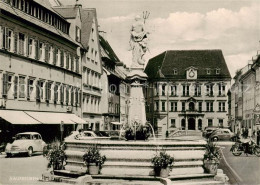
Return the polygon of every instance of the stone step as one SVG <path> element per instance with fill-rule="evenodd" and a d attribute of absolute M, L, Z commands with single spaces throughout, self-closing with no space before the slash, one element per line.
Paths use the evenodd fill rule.
<path fill-rule="evenodd" d="M 61 176 L 53 175 L 52 174 L 52 179 L 57 179 L 61 180 L 59 182 L 71 184 L 89 184 L 110 185 L 119 185 L 117 184 L 124 185 L 158 185 L 163 183 L 169 185 L 212 185 L 225 185 L 222 182 L 213 180 L 213 175 L 209 174 L 191 174 L 187 175 L 181 175 L 169 176 L 168 178 L 164 178 L 149 176 L 134 176 L 126 175 L 122 176 L 104 175 L 94 175 L 92 176 L 88 175 L 82 176 L 78 178 L 70 178 Z"/>
<path fill-rule="evenodd" d="M 152 163 L 150 161 L 152 160 L 144 160 L 140 161 L 126 160 L 128 159 L 122 160 L 109 160 L 111 159 L 107 160 L 106 161 L 104 165 L 105 166 L 139 166 L 145 166 L 152 167 Z M 201 166 L 203 165 L 203 161 L 201 160 L 185 160 L 177 161 L 175 160 L 173 165 L 174 167 L 195 166 Z M 66 160 L 67 164 L 74 163 L 81 164 L 79 165 L 84 165 L 84 164 L 83 160 L 82 162 L 73 160 Z"/>
<path fill-rule="evenodd" d="M 69 177 L 73 178 L 77 178 L 81 176 L 85 175 L 85 172 L 70 171 L 66 170 L 54 170 L 54 175 L 61 176 Z"/>
<path fill-rule="evenodd" d="M 101 174 L 99 175 L 92 175 L 92 178 L 95 179 L 115 179 L 132 180 L 139 180 L 154 181 L 158 181 L 162 178 L 160 177 L 140 175 L 139 176 L 131 175 L 107 175 Z M 210 174 L 202 174 L 192 173 L 194 174 L 180 175 L 173 175 L 166 178 L 169 179 L 172 181 L 192 179 L 204 179 L 213 181 L 214 175 Z"/>
<path fill-rule="evenodd" d="M 123 176 L 101 175 L 93 175 L 92 177 L 89 175 L 85 175 L 78 178 L 71 178 L 63 176 L 53 175 L 49 175 L 47 182 L 48 181 L 52 181 L 65 183 L 72 184 L 89 184 L 110 185 L 114 184 L 127 185 L 153 185 L 160 184 L 164 183 L 168 185 L 205 185 L 209 184 L 216 185 L 225 185 L 222 182 L 213 180 L 213 175 L 209 174 L 191 174 L 187 175 L 181 175 L 169 176 L 168 178 L 164 178 L 149 176 Z M 43 177 L 42 181 L 46 181 L 47 177 Z M 158 182 L 161 181 L 161 183 Z M 167 180 L 168 182 L 165 181 Z"/>
<path fill-rule="evenodd" d="M 118 165 L 110 166 L 104 165 L 102 168 L 102 174 L 117 175 L 128 175 L 126 174 L 133 175 L 149 175 L 149 173 L 152 169 L 152 167 L 150 166 L 130 166 L 121 165 L 123 166 Z M 191 174 L 189 173 L 203 174 L 204 172 L 204 170 L 202 166 L 183 166 L 179 167 L 173 167 L 171 172 L 170 173 L 171 175 L 182 174 Z M 80 172 L 85 173 L 87 169 L 87 166 L 82 165 L 78 165 L 74 163 L 68 163 L 65 167 L 66 170 L 72 171 L 76 171 Z"/>

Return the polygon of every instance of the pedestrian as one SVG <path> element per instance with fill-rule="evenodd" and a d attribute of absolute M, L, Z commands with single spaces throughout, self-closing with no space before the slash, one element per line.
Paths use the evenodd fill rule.
<path fill-rule="evenodd" d="M 257 143 L 255 144 L 260 145 L 260 131 L 258 127 L 257 130 Z"/>
<path fill-rule="evenodd" d="M 237 136 L 240 137 L 240 133 L 241 135 L 240 130 L 238 127 L 237 132 Z"/>

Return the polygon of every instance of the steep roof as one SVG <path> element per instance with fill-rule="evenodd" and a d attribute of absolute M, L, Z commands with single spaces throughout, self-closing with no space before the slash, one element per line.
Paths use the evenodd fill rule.
<path fill-rule="evenodd" d="M 120 62 L 120 59 L 119 59 L 110 45 L 107 40 L 105 40 L 100 34 L 99 36 L 99 40 L 102 50 L 101 55 L 102 53 L 102 57 L 106 57 L 112 61 L 116 63 Z"/>
<path fill-rule="evenodd" d="M 93 7 L 93 9 L 85 8 L 83 9 L 82 8 L 81 14 L 82 22 L 82 26 L 81 30 L 82 30 L 81 38 L 82 36 L 81 41 L 82 45 L 86 48 L 88 48 L 89 41 L 91 32 L 91 30 L 94 17 L 96 20 L 96 11 Z"/>
<path fill-rule="evenodd" d="M 75 6 L 57 6 L 52 8 L 54 9 L 54 10 L 65 18 L 67 19 L 71 19 L 76 17 L 77 15 L 77 7 Z"/>
<path fill-rule="evenodd" d="M 186 70 L 191 67 L 197 68 L 197 79 L 231 79 L 231 77 L 223 55 L 222 50 L 170 50 L 162 53 L 150 59 L 146 67 L 145 72 L 148 76 L 149 79 L 167 78 L 176 79 L 186 79 Z M 220 73 L 217 75 L 215 71 L 216 69 L 220 69 Z M 174 76 L 173 69 L 177 70 L 177 75 Z M 207 69 L 211 70 L 211 74 L 207 74 Z"/>
<path fill-rule="evenodd" d="M 0 1 L 0 10 L 3 11 L 7 12 L 24 20 L 34 25 L 38 26 L 43 29 L 47 30 L 59 36 L 64 38 L 73 43 L 77 45 L 80 45 L 72 39 L 69 35 L 64 33 L 60 30 L 51 25 L 32 16 L 24 13 L 24 12 L 17 10 L 13 8 L 8 4 Z M 62 18 L 63 17 L 58 14 L 53 10 L 56 14 Z M 38 0 L 37 3 L 39 3 L 42 1 Z M 65 18 L 64 20 L 66 21 Z M 45 0 L 41 0 L 43 1 Z"/>

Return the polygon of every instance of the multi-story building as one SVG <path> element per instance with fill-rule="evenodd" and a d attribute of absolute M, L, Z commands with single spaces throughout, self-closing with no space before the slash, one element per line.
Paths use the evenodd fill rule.
<path fill-rule="evenodd" d="M 248 128 L 249 132 L 249 136 L 252 136 L 252 130 L 254 119 L 254 114 L 253 114 L 255 107 L 255 88 L 256 84 L 255 71 L 253 70 L 251 70 L 252 64 L 249 64 L 248 66 L 249 70 L 242 75 L 241 74 L 240 80 L 242 88 L 242 110 L 243 114 L 242 128 Z"/>
<path fill-rule="evenodd" d="M 231 95 L 230 96 L 231 100 L 230 105 L 231 103 L 230 120 L 230 126 L 233 132 L 237 133 L 239 131 L 244 127 L 243 124 L 243 109 L 246 109 L 244 108 L 243 107 L 243 89 L 245 89 L 243 86 L 242 82 L 241 84 L 241 77 L 251 69 L 251 65 L 249 63 L 248 65 L 237 71 L 233 79 L 234 79 L 234 82 L 230 90 Z"/>
<path fill-rule="evenodd" d="M 102 86 L 101 82 L 102 68 L 100 51 L 98 29 L 98 22 L 97 20 L 96 9 L 82 8 L 82 6 L 77 4 L 75 5 L 62 6 L 57 2 L 54 8 L 59 14 L 66 18 L 66 19 L 71 25 L 70 32 L 77 42 L 81 43 L 82 47 L 87 52 L 82 52 L 82 114 L 82 118 L 87 122 L 82 128 L 86 129 L 90 128 L 94 130 L 100 130 L 102 122 L 102 117 L 100 105 L 101 103 L 101 96 Z"/>
<path fill-rule="evenodd" d="M 165 136 L 166 132 L 179 129 L 184 130 L 201 130 L 207 126 L 214 126 L 227 127 L 228 121 L 227 113 L 228 109 L 228 98 L 227 93 L 230 86 L 231 77 L 221 50 L 178 50 L 176 51 L 166 51 L 150 59 L 146 67 L 145 71 L 148 76 L 148 87 L 145 94 L 146 98 L 147 114 L 147 119 L 154 126 L 158 133 Z"/>
<path fill-rule="evenodd" d="M 120 130 L 123 124 L 127 123 L 128 113 L 129 88 L 129 85 L 126 80 L 126 74 L 127 70 L 116 55 L 108 42 L 104 37 L 100 35 L 101 52 L 102 58 L 102 64 L 104 73 L 101 78 L 102 80 L 102 107 L 101 111 L 103 114 L 103 120 L 104 122 L 102 130 L 110 131 L 113 130 Z"/>
<path fill-rule="evenodd" d="M 255 101 L 254 103 L 253 118 L 254 118 L 252 126 L 252 135 L 255 136 L 257 135 L 257 131 L 260 130 L 260 66 L 259 68 L 260 60 L 260 53 L 258 50 L 258 54 L 257 57 L 254 62 L 252 66 L 252 68 L 255 72 L 255 90 L 254 97 Z"/>
<path fill-rule="evenodd" d="M 67 135 L 71 130 L 75 129 L 75 123 L 85 123 L 80 119 L 81 113 L 81 54 L 80 43 L 71 38 L 69 32 L 71 28 L 70 23 L 66 20 L 52 8 L 48 1 L 37 0 L 33 1 L 25 0 L 18 0 L 12 1 L 8 0 L 4 0 L 0 2 L 0 59 L 1 63 L 0 70 L 0 77 L 2 82 L 0 86 L 0 96 L 1 108 L 0 112 L 1 122 L 6 122 L 2 124 L 12 123 L 11 127 L 15 127 L 14 131 L 36 129 L 43 134 L 46 139 L 50 139 L 59 133 L 61 122 L 65 125 L 64 131 Z M 37 125 L 34 128 L 29 126 L 33 124 Z"/>
<path fill-rule="evenodd" d="M 102 120 L 101 105 L 101 101 L 102 83 L 101 85 L 102 66 L 100 48 L 98 29 L 98 24 L 97 17 L 95 9 L 82 9 L 82 24 L 83 26 L 81 31 L 87 33 L 82 35 L 82 42 L 83 46 L 87 48 L 87 52 L 83 59 L 82 65 L 83 67 L 82 75 L 83 91 L 83 104 L 82 108 L 83 112 L 83 119 L 87 121 L 90 127 L 94 130 L 100 130 L 101 124 L 103 124 Z"/>
<path fill-rule="evenodd" d="M 234 132 L 242 134 L 246 130 L 248 130 L 248 136 L 255 136 L 257 129 L 260 129 L 260 92 L 259 88 L 260 72 L 259 66 L 260 59 L 260 55 L 258 54 L 255 59 L 249 62 L 246 66 L 239 70 L 237 72 L 234 78 L 235 81 L 231 89 L 231 106 L 231 113 L 230 117 L 231 127 Z"/>

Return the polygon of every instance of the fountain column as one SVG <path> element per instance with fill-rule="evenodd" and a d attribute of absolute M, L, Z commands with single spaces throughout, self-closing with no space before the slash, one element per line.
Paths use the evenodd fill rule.
<path fill-rule="evenodd" d="M 147 76 L 144 72 L 144 67 L 145 63 L 144 56 L 148 48 L 147 46 L 149 33 L 145 29 L 145 22 L 149 15 L 147 12 L 143 14 L 143 19 L 139 16 L 135 16 L 135 21 L 132 25 L 132 27 L 130 31 L 131 35 L 129 43 L 130 45 L 130 50 L 132 50 L 132 64 L 130 68 L 130 72 L 127 77 L 131 84 L 130 98 L 129 113 L 129 118 L 128 123 L 135 128 L 136 125 L 144 125 L 146 124 L 145 101 L 143 93 L 143 83 L 147 80 Z"/>
<path fill-rule="evenodd" d="M 145 100 L 143 92 L 143 85 L 147 78 L 147 76 L 143 71 L 142 69 L 132 69 L 132 70 L 128 75 L 127 77 L 131 84 L 130 98 L 128 123 L 130 123 L 133 127 L 136 123 L 137 124 L 145 125 L 146 123 L 145 101 Z"/>

